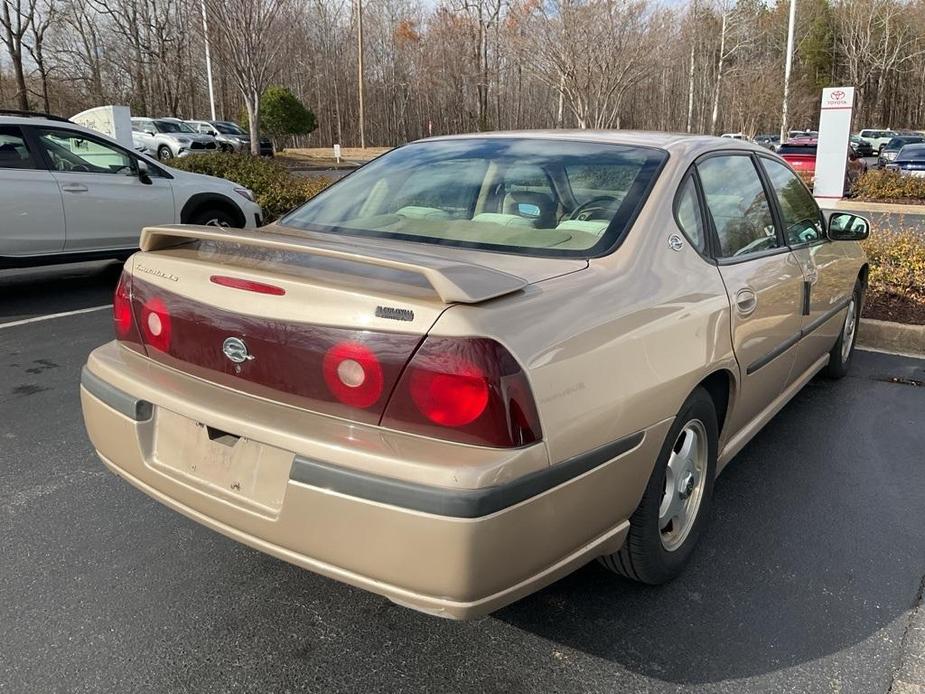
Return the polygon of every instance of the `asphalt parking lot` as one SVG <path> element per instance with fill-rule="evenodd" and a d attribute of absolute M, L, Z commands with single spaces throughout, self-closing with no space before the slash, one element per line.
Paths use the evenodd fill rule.
<path fill-rule="evenodd" d="M 910 641 L 910 613 L 920 597 L 925 569 L 925 386 L 925 361 L 859 351 L 850 377 L 838 382 L 814 380 L 742 452 L 718 481 L 712 523 L 685 575 L 665 588 L 646 588 L 614 577 L 594 564 L 490 617 L 467 623 L 447 622 L 399 608 L 386 600 L 308 573 L 248 549 L 165 509 L 102 468 L 85 437 L 78 401 L 79 370 L 91 348 L 111 338 L 111 317 L 105 308 L 40 320 L 35 318 L 108 305 L 119 267 L 101 264 L 0 273 L 0 625 L 0 692 L 228 692 L 337 691 L 400 692 L 890 692 Z"/>

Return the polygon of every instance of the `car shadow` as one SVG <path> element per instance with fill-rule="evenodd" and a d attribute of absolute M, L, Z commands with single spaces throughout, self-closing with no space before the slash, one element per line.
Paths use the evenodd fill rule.
<path fill-rule="evenodd" d="M 860 643 L 906 614 L 925 568 L 925 530 L 909 520 L 908 512 L 922 503 L 908 487 L 925 485 L 925 473 L 908 444 L 921 438 L 910 419 L 895 412 L 869 410 L 862 391 L 871 388 L 870 378 L 860 377 L 839 382 L 813 381 L 744 449 L 717 480 L 711 522 L 685 572 L 668 586 L 648 587 L 617 577 L 595 563 L 495 614 L 493 618 L 644 675 L 680 684 L 703 684 L 758 675 L 806 663 Z"/>
<path fill-rule="evenodd" d="M 0 323 L 20 320 L 42 315 L 76 310 L 111 303 L 114 289 L 121 271 L 122 263 L 118 261 L 96 261 L 29 268 L 0 269 Z"/>

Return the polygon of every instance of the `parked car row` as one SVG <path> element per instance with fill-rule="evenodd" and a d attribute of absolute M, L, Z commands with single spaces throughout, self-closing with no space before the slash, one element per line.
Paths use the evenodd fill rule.
<path fill-rule="evenodd" d="M 23 112 L 0 111 L 0 208 L 3 212 L 3 222 L 0 226 L 0 268 L 93 259 L 126 257 L 138 248 L 141 228 L 157 224 L 184 223 L 229 227 L 256 227 L 262 223 L 262 212 L 251 191 L 228 180 L 173 169 L 139 151 L 132 151 L 109 137 L 59 117 Z M 165 138 L 156 148 L 181 146 L 180 134 L 192 144 L 189 134 L 179 130 L 170 145 Z"/>
<path fill-rule="evenodd" d="M 197 153 L 222 151 L 226 152 L 245 153 L 250 151 L 250 135 L 236 124 L 229 121 L 185 121 L 175 118 L 160 118 L 132 117 L 133 142 L 136 150 L 142 152 L 163 162 Z M 270 138 L 260 137 L 260 156 L 273 156 L 273 146 Z"/>

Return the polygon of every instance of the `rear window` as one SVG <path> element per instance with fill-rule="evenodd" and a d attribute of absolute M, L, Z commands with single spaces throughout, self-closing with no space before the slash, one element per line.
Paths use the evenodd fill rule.
<path fill-rule="evenodd" d="M 815 155 L 817 150 L 816 145 L 802 145 L 784 144 L 778 150 L 778 154 L 792 154 Z"/>
<path fill-rule="evenodd" d="M 513 137 L 509 138 L 472 138 L 430 141 L 407 145 L 382 156 L 326 190 L 280 221 L 286 227 L 339 234 L 381 237 L 533 255 L 574 256 L 586 257 L 609 250 L 628 228 L 647 195 L 668 153 L 647 147 Z"/>
<path fill-rule="evenodd" d="M 925 159 L 925 144 L 911 144 L 903 147 L 900 151 L 896 161 L 901 161 L 920 160 Z"/>
<path fill-rule="evenodd" d="M 887 144 L 887 148 L 892 149 L 899 149 L 906 145 L 924 142 L 925 138 L 913 136 L 909 136 L 907 137 L 896 137 L 891 139 Z"/>

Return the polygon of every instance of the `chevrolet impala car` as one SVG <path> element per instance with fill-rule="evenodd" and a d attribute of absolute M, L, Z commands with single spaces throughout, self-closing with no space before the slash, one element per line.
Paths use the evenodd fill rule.
<path fill-rule="evenodd" d="M 106 466 L 161 503 L 225 535 L 286 561 L 431 614 L 463 619 L 499 609 L 595 559 L 618 574 L 649 584 L 661 584 L 681 573 L 707 523 L 715 478 L 751 438 L 817 373 L 843 377 L 850 365 L 869 268 L 858 242 L 868 234 L 867 220 L 848 214 L 823 215 L 804 185 L 781 158 L 754 144 L 728 139 L 647 133 L 557 131 L 442 137 L 399 147 L 346 177 L 276 223 L 257 232 L 179 225 L 147 228 L 118 285 L 113 306 L 116 339 L 92 352 L 82 374 L 81 400 L 89 437 Z"/>

